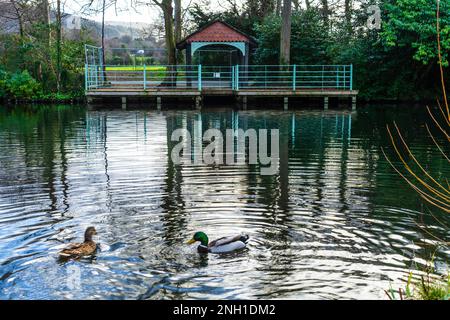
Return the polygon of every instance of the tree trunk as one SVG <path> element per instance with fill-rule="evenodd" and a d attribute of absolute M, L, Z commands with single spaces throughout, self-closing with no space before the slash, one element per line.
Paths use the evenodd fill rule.
<path fill-rule="evenodd" d="M 105 64 L 105 50 L 104 52 L 105 45 L 105 12 L 106 0 L 103 0 L 102 11 L 102 15 L 101 34 L 101 40 L 102 54 L 102 58 L 101 56 L 103 67 Z"/>
<path fill-rule="evenodd" d="M 167 68 L 167 74 L 164 80 L 161 84 L 161 86 L 176 86 L 176 63 L 177 65 L 176 56 L 176 45 L 174 29 L 173 8 L 173 0 L 163 0 L 160 2 L 155 2 L 159 5 L 163 12 L 164 19 L 165 35 L 165 39 L 167 54 L 167 63 L 170 67 Z"/>
<path fill-rule="evenodd" d="M 182 33 L 181 4 L 181 0 L 174 0 L 174 23 L 175 35 L 175 39 L 176 43 L 180 42 L 182 37 Z"/>
<path fill-rule="evenodd" d="M 23 14 L 19 4 L 18 4 L 14 1 L 9 0 L 14 9 L 16 15 L 17 21 L 19 28 L 19 33 L 21 45 L 23 44 L 24 32 Z"/>
<path fill-rule="evenodd" d="M 23 45 L 24 39 L 24 26 L 23 21 L 21 16 L 19 16 L 18 19 L 19 31 L 20 41 L 21 45 Z"/>
<path fill-rule="evenodd" d="M 169 65 L 176 65 L 175 46 L 175 39 L 174 28 L 173 11 L 172 0 L 163 0 L 161 4 L 161 8 L 163 11 L 164 20 L 165 34 L 165 38 L 167 53 L 167 59 Z"/>
<path fill-rule="evenodd" d="M 290 64 L 290 52 L 291 30 L 291 0 L 283 0 L 282 15 L 281 14 L 282 22 L 280 38 L 280 65 L 286 65 Z"/>
<path fill-rule="evenodd" d="M 42 54 L 45 60 L 45 61 L 39 61 L 37 78 L 40 82 L 44 82 L 44 65 L 48 65 L 51 63 L 50 46 L 51 46 L 50 39 L 50 33 L 51 29 L 50 24 L 50 6 L 47 0 L 41 0 L 40 5 L 40 21 L 42 24 L 44 30 L 42 34 L 43 41 L 44 45 L 44 49 Z"/>
<path fill-rule="evenodd" d="M 62 25 L 61 16 L 61 0 L 57 0 L 56 21 L 56 63 L 56 71 L 57 69 L 56 76 L 57 92 L 59 93 L 61 89 L 61 77 L 62 67 L 61 48 L 62 36 L 61 23 Z"/>
<path fill-rule="evenodd" d="M 282 0 L 276 0 L 275 14 L 278 16 L 280 15 L 281 8 L 281 4 Z"/>
<path fill-rule="evenodd" d="M 175 39 L 176 44 L 182 40 L 182 21 L 181 10 L 182 12 L 181 4 L 181 0 L 174 0 L 174 21 Z M 177 62 L 178 63 L 182 63 L 182 56 L 178 50 L 176 50 Z"/>
<path fill-rule="evenodd" d="M 311 6 L 311 4 L 309 0 L 305 0 L 305 5 L 307 10 L 309 10 Z"/>
<path fill-rule="evenodd" d="M 324 24 L 328 30 L 329 26 L 329 11 L 328 0 L 321 0 L 322 8 L 322 15 Z"/>
<path fill-rule="evenodd" d="M 50 8 L 49 1 L 47 0 L 42 0 L 41 6 L 42 8 L 42 23 L 45 27 L 45 41 L 47 42 L 47 46 L 50 47 L 50 25 L 51 21 L 50 16 Z"/>
<path fill-rule="evenodd" d="M 103 79 L 103 82 L 106 82 L 106 71 L 105 46 L 105 14 L 106 0 L 103 0 L 102 9 L 102 15 L 101 34 L 101 48 L 102 70 L 102 75 L 101 79 Z"/>
<path fill-rule="evenodd" d="M 345 0 L 345 19 L 347 32 L 351 34 L 352 32 L 351 13 L 352 15 L 352 0 Z"/>

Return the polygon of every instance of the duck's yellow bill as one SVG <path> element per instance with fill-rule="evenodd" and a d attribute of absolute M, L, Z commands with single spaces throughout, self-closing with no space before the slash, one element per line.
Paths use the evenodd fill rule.
<path fill-rule="evenodd" d="M 189 245 L 194 243 L 197 241 L 194 239 L 192 239 L 188 241 L 187 244 L 189 244 Z"/>

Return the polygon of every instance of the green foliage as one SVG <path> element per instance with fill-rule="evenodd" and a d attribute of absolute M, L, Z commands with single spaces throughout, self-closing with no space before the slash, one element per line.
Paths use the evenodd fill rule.
<path fill-rule="evenodd" d="M 52 92 L 43 92 L 41 84 L 37 81 L 26 71 L 18 72 L 11 74 L 0 69 L 0 98 L 5 98 L 23 100 L 40 100 L 57 102 L 58 101 L 68 101 L 73 99 L 82 97 L 84 94 L 83 90 L 64 93 Z"/>
<path fill-rule="evenodd" d="M 65 93 L 43 93 L 39 95 L 39 99 L 42 100 L 46 101 L 55 102 L 69 101 L 75 98 L 80 98 L 84 96 L 84 92 L 80 91 L 81 92 Z"/>
<path fill-rule="evenodd" d="M 26 71 L 15 73 L 8 77 L 6 81 L 6 92 L 7 96 L 18 99 L 29 99 L 36 98 L 40 92 L 41 88 L 40 84 Z"/>
<path fill-rule="evenodd" d="M 436 276 L 436 271 L 434 267 L 434 255 L 427 263 L 427 264 L 422 270 L 423 274 L 419 277 L 414 278 L 413 273 L 409 273 L 405 289 L 400 288 L 396 291 L 390 286 L 389 290 L 385 290 L 385 291 L 390 300 L 402 300 L 406 299 L 415 300 L 450 300 L 450 273 L 448 273 L 446 277 L 442 277 Z"/>
<path fill-rule="evenodd" d="M 53 30 L 56 26 L 44 26 L 36 21 L 25 36 L 21 37 L 15 34 L 0 34 L 0 43 L 4 44 L 0 50 L 0 69 L 4 70 L 7 80 L 0 75 L 0 98 L 6 97 L 23 99 L 68 100 L 64 97 L 80 96 L 84 91 L 84 68 L 84 45 L 92 43 L 85 30 L 81 30 L 80 34 L 75 37 L 67 37 L 62 40 L 62 69 L 60 93 L 56 89 L 56 46 L 55 41 L 49 41 L 49 31 Z"/>
<path fill-rule="evenodd" d="M 437 8 L 435 0 L 391 0 L 384 3 L 384 8 L 387 13 L 383 20 L 381 36 L 384 44 L 387 47 L 411 48 L 412 58 L 425 64 L 432 63 L 437 61 L 437 51 L 436 13 Z M 449 65 L 447 60 L 450 47 L 450 1 L 440 1 L 440 30 L 441 42 L 444 64 Z"/>
<path fill-rule="evenodd" d="M 436 8 L 433 0 L 414 0 L 415 6 L 410 6 L 410 0 L 393 0 L 386 3 L 382 16 L 383 26 L 382 30 L 366 30 L 367 13 L 365 5 L 353 11 L 353 24 L 349 27 L 343 19 L 335 19 L 333 28 L 328 29 L 324 24 L 321 12 L 316 9 L 294 11 L 292 17 L 291 64 L 352 64 L 354 72 L 354 88 L 359 89 L 359 97 L 369 99 L 390 99 L 409 100 L 434 99 L 439 92 L 439 77 L 437 61 L 436 28 Z M 278 64 L 281 22 L 281 17 L 272 14 L 253 26 L 258 43 L 252 62 L 258 64 Z M 440 20 L 442 51 L 445 59 L 450 49 L 450 38 L 449 1 L 441 1 L 441 16 Z"/>
<path fill-rule="evenodd" d="M 417 290 L 418 290 L 417 294 L 420 299 L 425 300 L 450 300 L 450 276 L 449 274 L 446 284 L 445 282 L 435 281 L 422 277 L 420 281 L 417 285 Z"/>
<path fill-rule="evenodd" d="M 197 4 L 193 4 L 189 11 L 193 25 L 192 32 L 198 29 L 215 20 L 220 20 L 225 22 L 235 27 L 245 33 L 251 36 L 255 36 L 255 32 L 254 27 L 255 23 L 260 22 L 261 18 L 257 15 L 248 14 L 244 17 L 238 12 L 235 9 L 222 12 L 209 12 L 205 11 L 204 6 Z"/>
<path fill-rule="evenodd" d="M 445 278 L 433 276 L 435 274 L 434 261 L 434 254 L 431 259 L 427 264 L 424 270 L 425 274 L 420 277 L 420 279 L 414 280 L 411 281 L 413 288 L 410 294 L 411 298 L 423 300 L 448 300 L 450 297 L 450 274 L 449 272 Z"/>
<path fill-rule="evenodd" d="M 0 69 L 0 99 L 5 98 L 7 93 L 6 89 L 7 79 L 7 73 L 3 70 Z"/>
<path fill-rule="evenodd" d="M 330 38 L 327 34 L 327 30 L 322 21 L 320 11 L 316 9 L 292 12 L 291 39 L 291 64 L 327 64 L 330 60 L 327 49 L 331 42 Z M 258 44 L 254 57 L 255 64 L 278 64 L 279 58 L 280 31 L 281 27 L 281 18 L 276 15 L 270 15 L 264 19 L 261 23 L 255 25 L 254 27 Z"/>

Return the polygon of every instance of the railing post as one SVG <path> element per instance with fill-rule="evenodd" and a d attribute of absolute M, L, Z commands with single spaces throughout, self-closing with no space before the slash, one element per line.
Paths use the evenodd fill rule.
<path fill-rule="evenodd" d="M 232 66 L 231 69 L 231 75 L 232 89 L 234 92 L 235 88 L 235 66 Z"/>
<path fill-rule="evenodd" d="M 235 87 L 236 91 L 239 91 L 239 65 L 236 65 L 236 71 L 235 82 L 236 80 Z"/>
<path fill-rule="evenodd" d="M 198 65 L 198 90 L 201 91 L 202 89 L 202 65 L 200 65 L 202 64 Z"/>
<path fill-rule="evenodd" d="M 145 91 L 146 89 L 146 66 L 144 63 L 143 68 L 143 87 Z"/>
<path fill-rule="evenodd" d="M 339 70 L 339 66 L 336 66 L 336 89 L 339 89 L 339 72 L 341 72 L 341 70 Z M 344 76 L 345 74 L 345 64 L 344 66 Z"/>
<path fill-rule="evenodd" d="M 85 91 L 88 91 L 88 87 L 89 89 L 88 84 L 88 65 L 86 62 L 85 67 Z"/>
<path fill-rule="evenodd" d="M 98 88 L 98 74 L 99 72 L 98 65 L 95 65 L 95 87 Z"/>
<path fill-rule="evenodd" d="M 102 46 L 99 50 L 100 74 L 100 82 L 102 86 L 104 85 L 105 75 L 103 63 L 103 48 Z"/>
<path fill-rule="evenodd" d="M 267 65 L 265 65 L 264 68 L 264 72 L 265 76 L 264 81 L 264 87 L 267 88 Z"/>
<path fill-rule="evenodd" d="M 323 92 L 324 86 L 324 77 L 325 67 L 326 66 L 322 65 L 322 73 L 321 77 L 322 81 L 321 82 L 321 88 Z"/>
<path fill-rule="evenodd" d="M 297 90 L 296 89 L 296 66 L 294 63 L 293 68 L 293 91 Z"/>
<path fill-rule="evenodd" d="M 352 90 L 353 84 L 353 66 L 351 63 L 350 68 L 350 90 Z"/>

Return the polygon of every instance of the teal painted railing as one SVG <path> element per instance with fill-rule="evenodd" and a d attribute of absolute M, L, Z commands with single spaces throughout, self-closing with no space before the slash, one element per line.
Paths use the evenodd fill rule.
<path fill-rule="evenodd" d="M 102 88 L 141 90 L 149 90 L 162 87 L 168 89 L 219 90 L 231 90 L 235 91 L 248 90 L 276 89 L 283 90 L 353 90 L 353 65 L 288 65 L 284 66 L 274 65 L 258 65 L 214 66 L 192 65 L 125 66 L 99 65 L 86 63 L 85 68 L 85 85 L 86 91 Z"/>
<path fill-rule="evenodd" d="M 239 89 L 290 89 L 294 90 L 315 89 L 327 90 L 332 89 L 347 90 L 351 90 L 352 84 L 352 67 L 348 65 L 290 65 L 282 66 L 276 65 L 252 66 L 241 66 L 238 72 L 239 82 Z"/>

